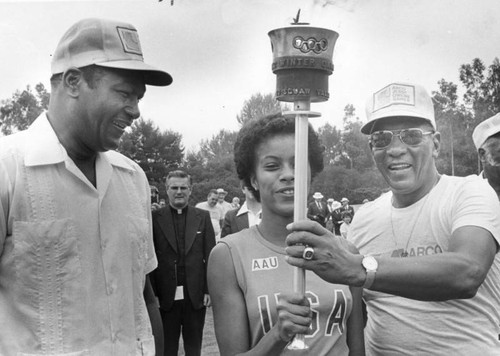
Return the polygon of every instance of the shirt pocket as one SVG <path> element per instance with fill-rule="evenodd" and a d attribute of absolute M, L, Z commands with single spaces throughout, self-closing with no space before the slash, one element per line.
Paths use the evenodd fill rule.
<path fill-rule="evenodd" d="M 150 338 L 149 338 L 137 341 L 137 350 L 136 355 L 139 356 L 155 356 L 155 347 L 154 338 L 152 337 Z"/>

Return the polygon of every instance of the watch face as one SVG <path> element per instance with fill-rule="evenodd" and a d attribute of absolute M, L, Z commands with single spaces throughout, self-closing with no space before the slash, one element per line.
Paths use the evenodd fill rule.
<path fill-rule="evenodd" d="M 363 266 L 368 270 L 376 270 L 378 266 L 378 264 L 375 258 L 371 256 L 365 256 L 365 257 L 362 261 Z"/>

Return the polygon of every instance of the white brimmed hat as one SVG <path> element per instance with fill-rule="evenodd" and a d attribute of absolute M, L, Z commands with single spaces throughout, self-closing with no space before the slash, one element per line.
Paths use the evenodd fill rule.
<path fill-rule="evenodd" d="M 348 202 L 350 201 L 345 197 L 344 196 L 341 200 L 341 202 L 347 201 Z"/>
<path fill-rule="evenodd" d="M 322 199 L 323 197 L 323 195 L 319 192 L 315 192 L 312 197 L 315 199 Z"/>
<path fill-rule="evenodd" d="M 426 120 L 436 129 L 434 113 L 434 107 L 431 98 L 425 89 L 420 85 L 405 83 L 393 83 L 374 93 L 367 101 L 366 109 L 367 123 L 362 126 L 361 131 L 364 134 L 371 134 L 375 121 L 382 118 L 404 116 L 421 118 Z"/>
<path fill-rule="evenodd" d="M 475 146 L 477 150 L 482 147 L 485 142 L 490 136 L 494 135 L 500 131 L 500 112 L 477 125 L 473 132 L 472 137 Z"/>
<path fill-rule="evenodd" d="M 228 193 L 222 188 L 218 188 L 217 191 L 218 194 L 222 194 L 226 195 Z"/>
<path fill-rule="evenodd" d="M 168 73 L 145 63 L 137 30 L 131 24 L 104 19 L 90 18 L 81 20 L 70 27 L 61 39 L 52 57 L 51 70 L 52 75 L 62 73 L 72 67 L 80 68 L 90 65 L 96 65 L 104 67 L 128 70 L 139 71 L 144 73 L 145 84 L 157 86 L 166 86 L 172 83 L 172 77 Z"/>
<path fill-rule="evenodd" d="M 335 209 L 337 209 L 341 207 L 341 203 L 337 201 L 334 201 L 332 204 L 332 208 Z"/>

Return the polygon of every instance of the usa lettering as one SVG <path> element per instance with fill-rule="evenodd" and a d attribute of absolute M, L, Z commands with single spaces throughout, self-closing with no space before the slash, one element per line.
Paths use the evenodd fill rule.
<path fill-rule="evenodd" d="M 345 330 L 347 319 L 347 299 L 343 290 L 335 289 L 333 296 L 333 305 L 331 311 L 326 315 L 321 316 L 318 310 L 320 303 L 318 295 L 311 291 L 306 291 L 305 295 L 308 299 L 310 304 L 312 315 L 312 321 L 308 332 L 304 337 L 311 338 L 320 333 L 326 336 L 331 336 L 336 333 L 343 334 Z M 261 326 L 264 333 L 269 332 L 276 321 L 272 317 L 272 310 L 275 310 L 278 300 L 279 293 L 275 293 L 274 297 L 267 295 L 262 295 L 257 297 L 257 301 L 260 314 Z"/>

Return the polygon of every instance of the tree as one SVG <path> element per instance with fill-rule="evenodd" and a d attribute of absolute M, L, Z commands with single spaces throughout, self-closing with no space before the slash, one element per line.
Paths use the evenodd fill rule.
<path fill-rule="evenodd" d="M 321 141 L 325 148 L 325 165 L 333 165 L 336 159 L 341 152 L 341 145 L 340 147 L 341 139 L 341 132 L 335 126 L 331 126 L 328 122 L 322 126 L 318 128 L 318 135 Z"/>
<path fill-rule="evenodd" d="M 119 146 L 118 151 L 138 163 L 145 172 L 149 180 L 153 182 L 161 182 L 169 171 L 178 167 L 182 161 L 184 149 L 181 145 L 182 136 L 178 133 L 168 130 L 161 132 L 159 128 L 154 124 L 152 120 L 145 120 L 141 117 L 132 124 L 130 132 L 126 132 L 123 136 Z M 161 194 L 163 190 L 158 187 Z"/>
<path fill-rule="evenodd" d="M 32 90 L 29 85 L 22 91 L 17 91 L 13 94 L 11 99 L 3 100 L 0 106 L 0 126 L 1 132 L 5 135 L 9 135 L 13 133 L 27 129 L 29 126 L 48 106 L 50 95 L 41 82 L 35 86 L 35 94 Z"/>
<path fill-rule="evenodd" d="M 372 200 L 376 198 L 388 189 L 386 182 L 376 168 L 366 169 L 362 173 L 354 169 L 349 169 L 342 166 L 334 166 L 330 165 L 325 167 L 324 171 L 319 174 L 312 183 L 311 191 L 319 191 L 323 193 L 326 198 L 333 198 L 338 201 L 343 197 L 347 197 L 354 204 L 360 204 L 365 198 Z"/>
<path fill-rule="evenodd" d="M 441 143 L 440 152 L 437 161 L 438 170 L 443 173 L 462 176 L 475 173 L 475 164 L 477 160 L 471 137 L 473 128 L 471 124 L 472 116 L 469 110 L 465 106 L 458 101 L 457 85 L 442 79 L 438 82 L 439 90 L 432 93 L 437 127 L 441 134 Z"/>
<path fill-rule="evenodd" d="M 248 121 L 253 119 L 257 119 L 264 116 L 281 112 L 282 111 L 282 107 L 279 101 L 278 102 L 272 94 L 264 94 L 259 93 L 252 95 L 250 99 L 244 102 L 244 105 L 240 113 L 236 118 L 239 124 L 242 125 Z"/>
<path fill-rule="evenodd" d="M 239 181 L 237 177 L 233 159 L 233 155 L 234 145 L 238 132 L 222 129 L 209 140 L 201 140 L 200 149 L 197 153 L 191 152 L 184 163 L 193 180 L 193 190 L 192 194 L 195 201 L 202 201 L 206 199 L 207 192 L 211 189 L 222 188 L 227 191 L 229 197 L 237 196 L 241 196 L 241 191 L 239 187 Z"/>
<path fill-rule="evenodd" d="M 471 64 L 463 64 L 460 68 L 460 80 L 466 88 L 466 92 L 464 95 L 465 104 L 471 108 L 474 114 L 474 126 L 497 113 L 500 112 L 500 62 L 497 57 L 489 67 L 487 73 L 485 73 L 486 67 L 479 58 L 474 58 Z"/>
<path fill-rule="evenodd" d="M 373 161 L 369 146 L 365 135 L 361 133 L 362 124 L 359 117 L 355 116 L 355 107 L 351 104 L 347 104 L 344 109 L 345 115 L 343 119 L 344 125 L 344 129 L 342 133 L 341 146 L 341 154 L 338 159 L 345 167 L 358 170 L 361 172 L 374 166 Z"/>

